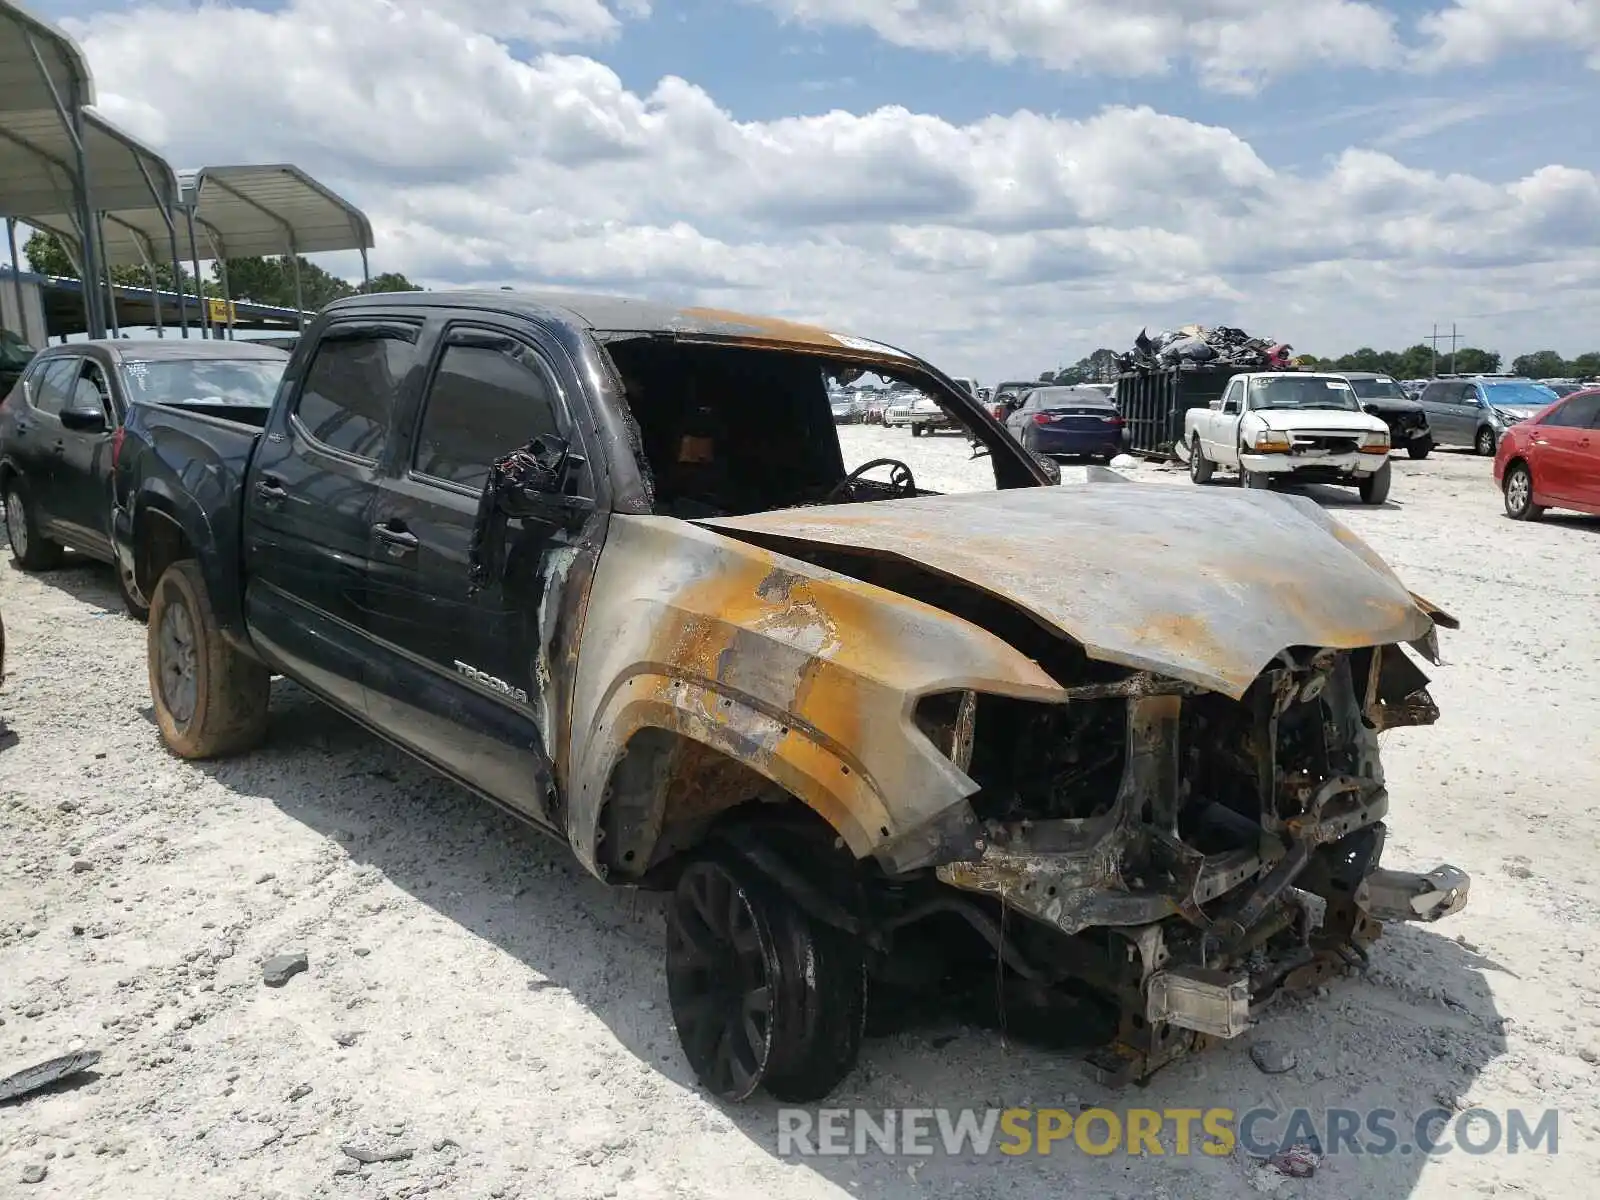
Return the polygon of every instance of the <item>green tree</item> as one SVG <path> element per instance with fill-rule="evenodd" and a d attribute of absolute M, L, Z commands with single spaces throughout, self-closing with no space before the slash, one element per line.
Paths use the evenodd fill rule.
<path fill-rule="evenodd" d="M 413 283 L 402 274 L 395 272 L 385 272 L 372 277 L 369 283 L 363 286 L 360 290 L 367 293 L 385 293 L 419 291 L 425 290 Z"/>
<path fill-rule="evenodd" d="M 78 272 L 74 267 L 63 243 L 53 234 L 42 231 L 34 231 L 23 247 L 30 268 L 34 271 L 45 275 L 72 278 L 78 278 Z"/>
<path fill-rule="evenodd" d="M 1519 356 L 1512 362 L 1511 370 L 1514 374 L 1537 379 L 1559 377 L 1572 373 L 1572 366 L 1560 354 L 1552 350 L 1542 350 L 1536 352 Z"/>
<path fill-rule="evenodd" d="M 1053 382 L 1062 385 L 1072 385 L 1094 382 L 1107 382 L 1113 380 L 1117 373 L 1117 352 L 1101 347 L 1071 366 L 1061 369 L 1054 374 Z"/>
<path fill-rule="evenodd" d="M 1046 370 L 1039 375 L 1039 382 L 1047 384 L 1052 383 L 1056 379 L 1059 372 L 1057 371 Z"/>
<path fill-rule="evenodd" d="M 1584 379 L 1600 377 L 1600 352 L 1588 352 L 1578 356 L 1569 364 L 1572 374 Z"/>
<path fill-rule="evenodd" d="M 1498 352 L 1491 352 L 1471 347 L 1462 347 L 1453 355 L 1454 371 L 1463 374 L 1496 374 L 1500 369 L 1502 357 Z M 1447 364 L 1451 362 L 1451 356 L 1443 355 L 1440 359 L 1441 368 L 1448 369 Z"/>

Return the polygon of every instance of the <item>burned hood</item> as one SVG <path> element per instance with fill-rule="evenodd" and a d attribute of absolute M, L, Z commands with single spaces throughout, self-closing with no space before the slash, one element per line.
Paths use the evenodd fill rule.
<path fill-rule="evenodd" d="M 1306 498 L 1251 491 L 1198 490 L 1146 484 L 1112 487 L 1091 482 L 1076 486 L 1044 487 L 777 511 L 697 522 L 729 535 L 792 553 L 810 544 L 870 555 L 890 556 L 990 593 L 1075 641 L 1092 657 L 1180 679 L 1238 698 L 1276 654 L 1293 645 L 1341 648 L 1415 641 L 1432 636 L 1433 619 L 1370 547 Z"/>

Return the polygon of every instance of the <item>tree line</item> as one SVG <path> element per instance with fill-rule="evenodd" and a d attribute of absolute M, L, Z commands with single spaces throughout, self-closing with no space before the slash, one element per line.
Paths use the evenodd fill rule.
<path fill-rule="evenodd" d="M 293 263 L 289 256 L 230 259 L 211 263 L 210 278 L 203 282 L 203 295 L 222 298 L 225 269 L 228 295 L 233 300 L 293 309 L 296 302 Z M 299 256 L 302 300 L 306 311 L 317 311 L 332 301 L 363 292 L 423 291 L 399 272 L 376 274 L 366 286 L 354 284 Z M 79 274 L 60 239 L 48 232 L 35 231 L 24 246 L 30 266 L 38 273 L 76 279 Z M 180 264 L 176 278 L 171 262 L 155 264 L 156 285 L 162 290 L 175 291 L 179 281 L 186 294 L 195 294 L 193 274 Z M 109 271 L 116 285 L 139 288 L 150 287 L 149 271 L 144 267 L 118 266 Z"/>
<path fill-rule="evenodd" d="M 1425 342 L 1400 351 L 1379 351 L 1366 346 L 1333 359 L 1302 354 L 1297 361 L 1311 369 L 1372 372 L 1390 375 L 1398 379 L 1428 379 L 1437 373 L 1492 374 L 1501 372 L 1502 354 L 1473 347 L 1458 347 L 1453 356 L 1447 351 L 1436 352 Z M 1511 374 L 1535 379 L 1548 378 L 1590 379 L 1600 377 L 1600 352 L 1589 352 L 1568 360 L 1554 350 L 1542 350 L 1518 356 L 1510 365 Z M 1116 379 L 1118 353 L 1102 347 L 1070 366 L 1040 374 L 1041 382 L 1070 385 Z"/>

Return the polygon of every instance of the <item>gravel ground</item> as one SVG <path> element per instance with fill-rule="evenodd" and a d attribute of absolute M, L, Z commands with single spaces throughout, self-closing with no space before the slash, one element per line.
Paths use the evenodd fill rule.
<path fill-rule="evenodd" d="M 0 709 L 20 737 L 0 758 L 0 1073 L 84 1043 L 105 1053 L 89 1082 L 0 1107 L 0 1195 L 130 1200 L 140 1197 L 816 1197 L 1003 1196 L 1228 1197 L 1276 1187 L 1279 1195 L 1337 1198 L 1509 1193 L 1547 1197 L 1592 1195 L 1600 1104 L 1596 849 L 1600 704 L 1600 521 L 1574 517 L 1518 526 L 1502 518 L 1486 460 L 1441 453 L 1420 464 L 1397 458 L 1392 503 L 1368 510 L 1339 488 L 1311 490 L 1390 559 L 1410 585 L 1462 619 L 1434 676 L 1441 723 L 1384 735 L 1392 794 L 1390 865 L 1459 864 L 1475 877 L 1470 908 L 1434 929 L 1391 929 L 1367 970 L 1309 999 L 1282 1002 L 1249 1035 L 1160 1073 L 1147 1089 L 1108 1094 L 1072 1059 L 1033 1051 L 951 1021 L 869 1042 L 837 1105 L 890 1106 L 1386 1107 L 1410 1116 L 1435 1106 L 1561 1110 L 1559 1155 L 1329 1157 L 1310 1180 L 1267 1173 L 1245 1156 L 986 1157 L 779 1159 L 771 1103 L 726 1109 L 700 1096 L 675 1044 L 660 968 L 661 919 L 653 898 L 609 891 L 579 871 L 560 848 L 517 826 L 279 681 L 268 748 L 233 762 L 190 766 L 164 753 L 149 714 L 142 628 L 121 616 L 109 574 L 90 564 L 32 577 L 0 565 L 9 668 Z M 854 427 L 842 432 L 854 463 L 885 453 L 907 459 L 927 486 L 982 487 L 987 472 L 958 439 Z M 279 989 L 262 986 L 262 960 L 303 949 L 310 966 Z M 1268 1040 L 1292 1052 L 1292 1070 L 1264 1075 L 1249 1052 Z M 412 1151 L 406 1160 L 359 1165 L 340 1146 Z M 1154 485 L 1193 486 L 1178 471 L 1141 467 L 1128 473 Z"/>

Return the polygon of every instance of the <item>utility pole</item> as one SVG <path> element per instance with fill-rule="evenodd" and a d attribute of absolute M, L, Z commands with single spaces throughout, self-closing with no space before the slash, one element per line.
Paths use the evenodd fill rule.
<path fill-rule="evenodd" d="M 1438 325 L 1434 324 L 1433 332 L 1429 339 L 1432 349 L 1432 375 L 1437 378 L 1438 342 L 1444 337 L 1438 331 Z M 1459 339 L 1456 324 L 1452 322 L 1449 338 L 1451 344 L 1450 355 L 1450 374 L 1455 374 L 1456 345 Z"/>

